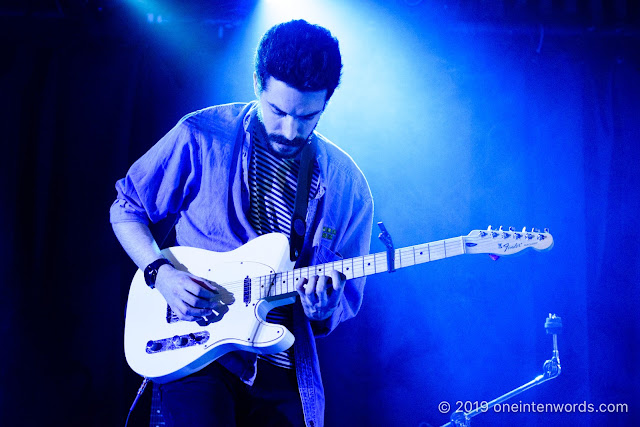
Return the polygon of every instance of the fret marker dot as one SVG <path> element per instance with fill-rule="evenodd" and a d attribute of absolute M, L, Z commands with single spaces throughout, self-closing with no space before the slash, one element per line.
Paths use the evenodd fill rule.
<path fill-rule="evenodd" d="M 420 252 L 420 255 L 424 254 L 422 253 L 424 252 Z"/>
<path fill-rule="evenodd" d="M 366 264 L 369 266 L 370 266 L 370 263 Z"/>

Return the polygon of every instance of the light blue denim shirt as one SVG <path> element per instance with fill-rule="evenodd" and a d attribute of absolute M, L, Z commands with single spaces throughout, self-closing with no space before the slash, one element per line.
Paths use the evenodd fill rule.
<path fill-rule="evenodd" d="M 197 111 L 186 116 L 131 167 L 126 176 L 116 183 L 117 197 L 110 210 L 111 223 L 134 221 L 146 224 L 159 221 L 171 214 L 177 214 L 176 237 L 178 245 L 196 247 L 218 252 L 230 251 L 257 237 L 247 218 L 249 207 L 247 167 L 251 146 L 247 130 L 250 119 L 256 112 L 256 102 L 246 104 L 226 104 Z M 366 179 L 350 157 L 320 134 L 314 132 L 316 147 L 316 165 L 320 171 L 319 189 L 314 199 L 309 201 L 306 237 L 298 267 L 368 254 L 373 216 L 373 201 Z M 322 321 L 309 321 L 298 300 L 294 306 L 294 349 L 297 378 L 306 424 L 312 427 L 322 426 L 324 417 L 324 394 L 314 337 L 326 336 L 341 322 L 355 316 L 361 306 L 365 279 L 348 280 L 338 307 L 329 319 Z M 217 360 L 247 384 L 252 384 L 256 374 L 256 356 L 252 353 L 237 351 L 224 356 Z"/>

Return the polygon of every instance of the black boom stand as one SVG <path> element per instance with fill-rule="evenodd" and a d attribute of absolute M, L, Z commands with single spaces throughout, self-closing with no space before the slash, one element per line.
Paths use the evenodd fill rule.
<path fill-rule="evenodd" d="M 457 411 L 451 415 L 451 421 L 441 427 L 470 427 L 471 418 L 482 413 L 487 411 L 491 408 L 508 400 L 522 392 L 556 377 L 560 374 L 561 369 L 557 344 L 557 335 L 561 332 L 562 326 L 561 318 L 554 315 L 550 314 L 545 323 L 546 333 L 553 335 L 553 354 L 551 359 L 546 361 L 543 366 L 543 373 L 535 378 L 531 381 L 469 412 Z"/>

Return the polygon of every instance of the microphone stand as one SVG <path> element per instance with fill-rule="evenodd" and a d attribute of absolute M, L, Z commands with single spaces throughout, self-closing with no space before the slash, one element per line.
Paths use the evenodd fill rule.
<path fill-rule="evenodd" d="M 561 332 L 562 326 L 561 318 L 554 315 L 550 314 L 545 323 L 546 333 L 553 335 L 553 351 L 552 358 L 544 362 L 543 369 L 543 373 L 527 383 L 473 410 L 468 412 L 456 411 L 451 415 L 450 422 L 441 427 L 470 427 L 471 418 L 489 410 L 491 408 L 508 400 L 524 391 L 541 384 L 560 375 L 561 369 L 557 344 L 557 335 Z"/>

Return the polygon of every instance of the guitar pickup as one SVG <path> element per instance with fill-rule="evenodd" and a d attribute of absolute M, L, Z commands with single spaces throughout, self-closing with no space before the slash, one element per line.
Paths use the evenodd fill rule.
<path fill-rule="evenodd" d="M 157 340 L 151 340 L 146 343 L 146 353 L 151 354 L 174 350 L 204 344 L 209 340 L 210 336 L 209 332 L 205 331 L 198 332 L 182 335 L 177 335 L 170 338 L 166 338 Z"/>

